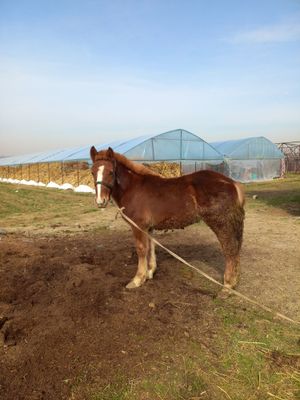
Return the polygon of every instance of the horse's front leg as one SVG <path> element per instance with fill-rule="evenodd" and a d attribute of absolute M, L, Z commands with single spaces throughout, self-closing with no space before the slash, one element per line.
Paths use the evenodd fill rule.
<path fill-rule="evenodd" d="M 147 279 L 152 279 L 157 267 L 156 257 L 155 250 L 155 244 L 152 239 L 149 239 L 149 245 L 148 262 Z"/>
<path fill-rule="evenodd" d="M 146 234 L 140 231 L 135 228 L 132 228 L 136 243 L 136 249 L 138 257 L 138 265 L 137 272 L 133 280 L 128 283 L 126 287 L 130 289 L 138 287 L 142 285 L 145 281 L 147 277 L 147 273 L 148 263 L 147 257 L 149 249 L 149 240 Z"/>

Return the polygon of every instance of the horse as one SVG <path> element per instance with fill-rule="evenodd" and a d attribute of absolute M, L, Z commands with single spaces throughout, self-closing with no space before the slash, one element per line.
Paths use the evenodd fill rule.
<path fill-rule="evenodd" d="M 153 278 L 157 265 L 155 251 L 155 245 L 146 233 L 157 230 L 180 229 L 197 222 L 202 219 L 212 230 L 216 235 L 220 243 L 226 262 L 224 274 L 224 286 L 228 288 L 234 288 L 238 282 L 240 271 L 240 253 L 243 235 L 244 217 L 244 194 L 241 184 L 222 174 L 209 170 L 202 170 L 175 178 L 166 178 L 152 171 L 143 165 L 132 161 L 110 148 L 98 152 L 93 145 L 90 150 L 90 156 L 93 163 L 91 169 L 94 180 L 96 197 L 95 198 L 98 207 L 105 208 L 111 199 L 116 203 L 118 207 L 124 209 L 124 214 L 132 220 L 141 230 L 130 224 L 134 236 L 138 258 L 138 265 L 136 274 L 126 287 L 130 289 L 139 287 L 148 279 Z"/>

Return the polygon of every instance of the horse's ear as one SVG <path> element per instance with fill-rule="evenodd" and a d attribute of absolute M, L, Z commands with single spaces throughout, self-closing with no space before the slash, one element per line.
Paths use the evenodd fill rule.
<path fill-rule="evenodd" d="M 112 148 L 110 146 L 107 151 L 107 154 L 108 158 L 113 158 L 114 156 L 114 152 Z"/>
<path fill-rule="evenodd" d="M 90 150 L 90 156 L 93 162 L 95 161 L 95 159 L 97 152 L 96 148 L 93 146 L 92 146 Z"/>

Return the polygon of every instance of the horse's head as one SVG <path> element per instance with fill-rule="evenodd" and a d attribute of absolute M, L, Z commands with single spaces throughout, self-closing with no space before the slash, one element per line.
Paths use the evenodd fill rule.
<path fill-rule="evenodd" d="M 116 176 L 115 177 L 116 169 L 116 161 L 114 157 L 114 153 L 112 149 L 104 150 L 97 152 L 96 148 L 93 145 L 90 150 L 90 155 L 93 162 L 93 165 L 91 170 L 93 175 L 95 187 L 96 195 L 96 202 L 98 206 L 102 208 L 106 207 L 110 199 L 115 182 Z"/>

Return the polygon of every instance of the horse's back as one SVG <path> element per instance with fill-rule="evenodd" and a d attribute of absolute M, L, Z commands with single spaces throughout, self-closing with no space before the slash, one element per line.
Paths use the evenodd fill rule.
<path fill-rule="evenodd" d="M 184 176 L 181 178 L 186 181 L 187 186 L 192 185 L 196 193 L 199 205 L 209 205 L 214 202 L 225 208 L 226 205 L 233 206 L 237 205 L 243 206 L 244 202 L 244 198 L 243 191 L 239 183 L 224 175 L 215 171 L 207 170 L 203 170 Z"/>
<path fill-rule="evenodd" d="M 171 197 L 176 196 L 180 197 L 182 200 L 185 196 L 195 195 L 200 204 L 210 203 L 213 199 L 217 200 L 217 199 L 234 203 L 239 203 L 242 207 L 244 200 L 243 195 L 243 191 L 239 183 L 224 175 L 215 171 L 209 170 L 201 170 L 196 172 L 178 177 L 172 178 L 165 178 L 157 176 L 148 176 L 144 177 L 148 182 L 147 186 L 149 191 L 160 195 L 164 194 Z"/>

